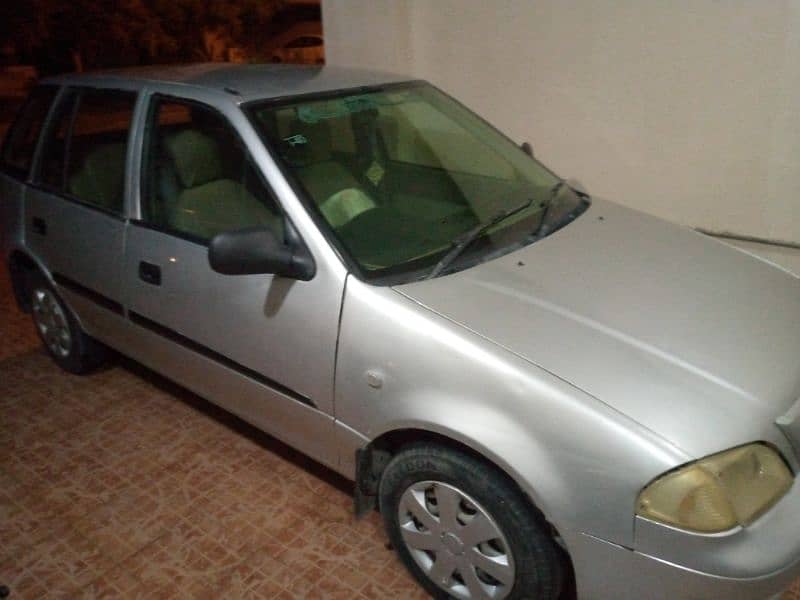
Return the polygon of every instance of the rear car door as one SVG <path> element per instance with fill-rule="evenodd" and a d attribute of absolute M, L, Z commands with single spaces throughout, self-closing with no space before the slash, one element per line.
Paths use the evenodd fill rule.
<path fill-rule="evenodd" d="M 25 243 L 52 275 L 53 280 L 89 334 L 112 343 L 118 343 L 124 336 L 122 273 L 125 224 L 126 165 L 131 129 L 137 94 L 131 91 L 87 88 L 66 88 L 61 94 L 45 132 L 31 187 L 26 194 Z"/>
<path fill-rule="evenodd" d="M 267 227 L 284 240 L 294 230 L 230 118 L 216 109 L 200 103 L 155 94 L 150 102 L 143 144 L 140 219 L 130 222 L 126 246 L 126 303 L 134 330 L 136 358 L 323 462 L 333 464 L 337 458 L 333 445 L 333 373 L 343 282 L 319 275 L 307 283 L 270 275 L 222 275 L 209 268 L 208 243 L 218 233 L 249 227 Z"/>
<path fill-rule="evenodd" d="M 4 255 L 12 249 L 18 248 L 24 244 L 24 218 L 23 203 L 30 171 L 41 131 L 59 88 L 50 84 L 36 87 L 29 95 L 4 139 L 0 156 L 0 244 Z"/>

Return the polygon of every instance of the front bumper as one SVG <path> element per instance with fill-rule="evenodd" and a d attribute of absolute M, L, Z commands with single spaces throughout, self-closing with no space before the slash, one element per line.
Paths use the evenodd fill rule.
<path fill-rule="evenodd" d="M 734 598 L 738 600 L 765 600 L 779 597 L 800 575 L 800 559 L 778 571 L 754 578 L 729 578 L 696 571 L 674 564 L 588 536 L 582 536 L 578 550 L 571 552 L 575 569 L 578 598 L 582 600 L 612 600 L 639 599 L 658 600 L 709 599 Z"/>
<path fill-rule="evenodd" d="M 701 599 L 734 598 L 741 600 L 772 598 L 784 591 L 800 576 L 800 481 L 796 481 L 788 493 L 768 512 L 748 527 L 723 534 L 709 535 L 694 534 L 637 519 L 635 549 L 629 549 L 583 533 L 564 536 L 574 567 L 579 598 L 584 599 Z"/>

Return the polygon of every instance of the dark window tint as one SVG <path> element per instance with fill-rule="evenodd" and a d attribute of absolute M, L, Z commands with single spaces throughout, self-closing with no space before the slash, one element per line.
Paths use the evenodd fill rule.
<path fill-rule="evenodd" d="M 235 131 L 222 115 L 206 107 L 157 98 L 152 107 L 145 146 L 146 150 L 144 172 L 144 219 L 161 229 L 178 233 L 198 240 L 207 241 L 218 233 L 249 227 L 264 226 L 272 228 L 276 235 L 283 236 L 282 217 L 272 196 Z"/>
<path fill-rule="evenodd" d="M 51 86 L 43 86 L 34 89 L 15 120 L 8 133 L 2 148 L 2 166 L 11 173 L 22 177 L 26 177 L 31 165 L 37 141 L 42 127 L 58 88 Z"/>
<path fill-rule="evenodd" d="M 39 162 L 39 173 L 36 181 L 47 187 L 57 191 L 62 191 L 64 186 L 65 166 L 65 160 L 68 136 L 72 122 L 77 98 L 76 92 L 69 92 L 61 97 L 44 138 L 44 143 Z"/>
<path fill-rule="evenodd" d="M 123 213 L 124 186 L 127 145 L 136 99 L 136 93 L 114 90 L 86 90 L 81 93 L 68 148 L 65 186 L 68 194 L 86 202 L 117 213 Z"/>

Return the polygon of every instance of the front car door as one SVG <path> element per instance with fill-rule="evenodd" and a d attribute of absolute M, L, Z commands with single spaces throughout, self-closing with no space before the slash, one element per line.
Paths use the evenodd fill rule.
<path fill-rule="evenodd" d="M 211 270 L 208 260 L 207 244 L 216 233 L 254 226 L 270 227 L 278 236 L 290 235 L 291 223 L 246 145 L 242 133 L 254 137 L 235 104 L 216 109 L 200 102 L 153 94 L 149 102 L 141 160 L 140 218 L 131 220 L 127 236 L 125 269 L 126 301 L 133 332 L 128 349 L 134 357 L 326 464 L 336 467 L 333 413 L 333 378 L 339 315 L 345 276 L 320 269 L 312 281 L 302 282 L 270 275 L 225 276 Z M 240 118 L 237 130 L 230 119 Z"/>
<path fill-rule="evenodd" d="M 31 185 L 26 194 L 25 231 L 26 245 L 44 266 L 88 333 L 112 344 L 124 339 L 123 283 L 122 274 L 125 226 L 126 168 L 137 92 L 116 89 L 68 88 L 62 90 L 44 135 Z"/>

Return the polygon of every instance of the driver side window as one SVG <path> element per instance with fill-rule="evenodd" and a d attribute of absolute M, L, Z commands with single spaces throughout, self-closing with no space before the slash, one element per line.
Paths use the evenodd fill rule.
<path fill-rule="evenodd" d="M 157 97 L 151 107 L 145 143 L 143 194 L 143 219 L 152 226 L 205 244 L 218 233 L 251 227 L 266 226 L 283 240 L 283 217 L 275 199 L 256 168 L 251 157 L 233 128 L 221 114 L 210 108 L 196 103 Z"/>

